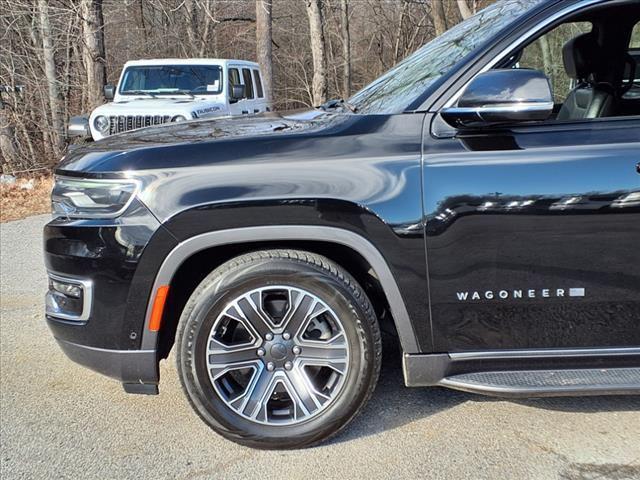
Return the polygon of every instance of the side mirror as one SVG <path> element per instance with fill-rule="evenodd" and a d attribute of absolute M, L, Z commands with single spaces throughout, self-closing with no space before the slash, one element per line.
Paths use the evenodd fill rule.
<path fill-rule="evenodd" d="M 89 120 L 88 116 L 72 116 L 69 121 L 67 131 L 69 137 L 81 137 L 85 138 L 90 136 Z"/>
<path fill-rule="evenodd" d="M 231 90 L 231 99 L 235 101 L 245 98 L 245 86 L 243 85 L 237 84 L 233 84 Z"/>
<path fill-rule="evenodd" d="M 103 89 L 103 91 L 105 99 L 109 100 L 113 100 L 115 93 L 115 86 L 113 85 L 105 85 Z"/>
<path fill-rule="evenodd" d="M 496 126 L 496 125 L 546 120 L 551 115 L 554 105 L 551 89 L 548 78 L 541 71 L 528 69 L 500 69 L 488 71 L 477 76 L 467 87 L 462 94 L 456 106 L 443 109 L 440 113 L 443 119 L 450 125 L 460 130 L 474 128 Z"/>

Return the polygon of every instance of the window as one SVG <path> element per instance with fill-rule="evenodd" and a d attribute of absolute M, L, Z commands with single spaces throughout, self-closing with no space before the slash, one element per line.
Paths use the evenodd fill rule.
<path fill-rule="evenodd" d="M 230 68 L 232 69 L 229 69 L 229 81 L 230 91 L 232 90 L 231 86 L 242 84 L 239 73 L 238 69 L 234 68 Z"/>
<path fill-rule="evenodd" d="M 629 46 L 630 49 L 640 49 L 640 23 L 637 23 L 633 29 L 632 31 L 631 38 Z"/>
<path fill-rule="evenodd" d="M 254 79 L 256 87 L 257 95 L 258 98 L 263 98 L 264 96 L 260 73 L 258 70 L 253 70 Z"/>
<path fill-rule="evenodd" d="M 540 0 L 500 0 L 431 41 L 350 98 L 349 102 L 355 106 L 360 113 L 398 113 L 419 106 L 425 97 L 437 83 L 439 79 L 443 78 L 470 54 L 504 29 L 509 27 L 512 22 L 526 13 L 538 7 Z"/>
<path fill-rule="evenodd" d="M 216 65 L 177 65 L 163 65 L 131 66 L 125 70 L 119 93 L 123 95 L 137 95 L 141 93 L 149 93 L 155 95 L 173 95 L 180 93 L 203 95 L 212 95 L 222 93 L 222 69 Z"/>
<path fill-rule="evenodd" d="M 563 103 L 574 86 L 572 80 L 565 71 L 562 51 L 565 44 L 570 40 L 583 33 L 589 32 L 593 29 L 591 22 L 575 22 L 563 24 L 539 38 L 523 49 L 522 54 L 517 64 L 517 68 L 529 68 L 542 71 L 549 78 L 556 105 Z"/>
<path fill-rule="evenodd" d="M 253 84 L 251 74 L 251 70 L 247 68 L 243 68 L 242 71 L 245 88 L 245 95 L 247 99 L 254 99 Z"/>

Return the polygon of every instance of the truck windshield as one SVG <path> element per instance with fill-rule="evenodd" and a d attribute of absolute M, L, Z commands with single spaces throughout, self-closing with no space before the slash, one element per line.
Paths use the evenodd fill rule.
<path fill-rule="evenodd" d="M 146 93 L 154 95 L 191 94 L 196 95 L 214 95 L 222 92 L 222 70 L 220 66 L 214 65 L 158 65 L 148 66 L 132 66 L 125 69 L 119 92 L 123 95 L 138 95 Z"/>
<path fill-rule="evenodd" d="M 452 70 L 455 65 L 518 17 L 544 0 L 501 0 L 476 14 L 428 43 L 350 98 L 348 102 L 363 113 L 400 113 L 406 110 L 440 78 Z"/>

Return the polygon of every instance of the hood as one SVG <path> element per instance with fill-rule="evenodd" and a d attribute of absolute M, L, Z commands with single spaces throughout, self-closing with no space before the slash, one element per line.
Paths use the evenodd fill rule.
<path fill-rule="evenodd" d="M 202 111 L 208 111 L 213 107 L 223 112 L 224 107 L 223 103 L 218 99 L 212 98 L 211 99 L 199 97 L 194 98 L 184 97 L 177 98 L 175 97 L 159 97 L 157 98 L 136 98 L 120 100 L 103 105 L 94 110 L 92 117 L 99 115 L 144 115 L 171 114 L 188 113 Z"/>
<path fill-rule="evenodd" d="M 123 157 L 130 158 L 133 163 L 136 152 L 141 150 L 162 149 L 162 156 L 166 155 L 169 147 L 183 148 L 204 143 L 218 143 L 224 141 L 242 140 L 247 141 L 252 138 L 273 137 L 323 131 L 343 122 L 346 118 L 357 116 L 351 114 L 329 113 L 317 110 L 299 110 L 281 113 L 272 112 L 253 116 L 218 117 L 218 118 L 172 123 L 135 130 L 110 136 L 98 141 L 80 146 L 70 150 L 57 167 L 58 173 L 73 171 L 122 171 L 128 169 L 136 169 L 137 165 L 128 165 Z M 121 161 L 111 162 L 115 157 L 120 157 Z M 108 163 L 111 167 L 103 169 Z M 115 164 L 121 165 L 115 169 Z"/>

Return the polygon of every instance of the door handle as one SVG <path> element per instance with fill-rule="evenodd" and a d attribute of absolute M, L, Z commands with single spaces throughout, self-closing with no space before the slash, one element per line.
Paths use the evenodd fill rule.
<path fill-rule="evenodd" d="M 640 162 L 636 164 L 636 171 L 639 175 L 640 174 Z"/>
<path fill-rule="evenodd" d="M 260 109 L 254 109 L 254 113 L 259 113 L 260 111 Z M 639 165 L 640 167 L 640 164 Z"/>

